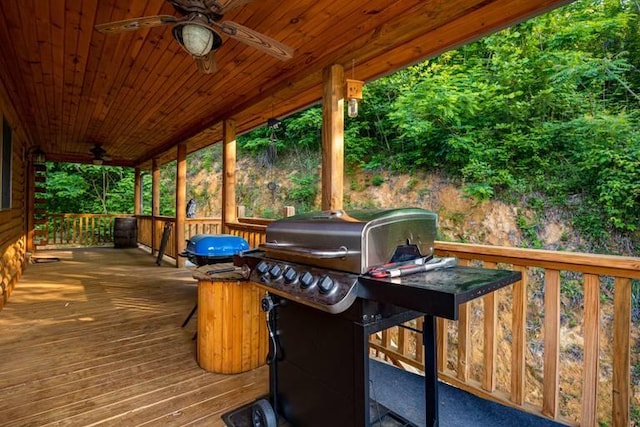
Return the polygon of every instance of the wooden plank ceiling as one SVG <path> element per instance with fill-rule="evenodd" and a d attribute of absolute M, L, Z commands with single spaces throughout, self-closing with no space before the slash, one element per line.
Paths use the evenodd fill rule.
<path fill-rule="evenodd" d="M 32 146 L 39 145 L 50 160 L 90 162 L 92 145 L 100 143 L 112 158 L 112 164 L 148 167 L 153 157 L 166 161 L 175 155 L 174 146 L 185 141 L 190 152 L 221 140 L 221 120 L 234 119 L 240 134 L 264 124 L 269 117 L 282 117 L 319 101 L 322 94 L 322 69 L 332 64 L 343 64 L 350 78 L 353 65 L 355 79 L 368 81 L 569 2 L 564 0 L 254 0 L 227 12 L 221 22 L 232 21 L 262 33 L 291 47 L 294 51 L 293 59 L 281 61 L 254 48 L 223 35 L 223 44 L 215 53 L 218 70 L 212 74 L 199 73 L 193 60 L 174 39 L 168 26 L 107 35 L 94 30 L 96 24 L 150 15 L 177 15 L 176 11 L 166 0 L 107 0 L 93 1 L 71 0 L 2 0 L 0 11 L 0 103 L 13 125 L 21 127 Z"/>

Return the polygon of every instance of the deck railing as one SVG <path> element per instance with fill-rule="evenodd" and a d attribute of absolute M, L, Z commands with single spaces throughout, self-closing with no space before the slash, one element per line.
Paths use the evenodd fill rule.
<path fill-rule="evenodd" d="M 115 218 L 130 216 L 126 214 L 75 214 L 66 213 L 62 214 L 47 214 L 45 220 L 38 225 L 41 238 L 43 237 L 41 245 L 77 245 L 84 246 L 108 244 L 113 242 L 113 227 Z"/>
<path fill-rule="evenodd" d="M 159 216 L 155 217 L 155 222 L 152 216 L 138 216 L 138 242 L 156 251 L 159 250 L 165 224 L 170 223 L 175 226 L 175 217 Z M 185 239 L 188 239 L 194 235 L 199 234 L 221 234 L 221 222 L 220 218 L 188 218 L 185 222 Z M 175 232 L 171 231 L 165 248 L 164 255 L 175 259 L 177 255 L 175 249 Z M 152 229 L 155 225 L 155 229 L 156 241 L 154 246 L 152 240 Z"/>
<path fill-rule="evenodd" d="M 187 218 L 185 221 L 185 238 L 187 239 L 197 234 L 221 234 L 221 222 L 222 222 L 220 218 Z"/>
<path fill-rule="evenodd" d="M 155 217 L 149 216 L 138 216 L 138 243 L 139 243 L 152 249 L 154 254 L 158 251 L 160 247 L 164 229 L 166 224 L 171 224 L 171 227 L 175 227 L 175 217 L 159 216 Z M 177 255 L 175 248 L 175 233 L 172 228 L 168 235 L 168 239 L 164 248 L 164 255 L 176 259 Z M 156 241 L 153 243 L 153 237 L 152 230 L 155 226 L 155 231 Z"/>
<path fill-rule="evenodd" d="M 152 247 L 152 234 L 153 220 L 152 216 L 144 215 L 139 215 L 137 221 L 138 233 L 137 238 L 139 243 L 150 248 Z"/>
<path fill-rule="evenodd" d="M 482 265 L 487 268 L 510 268 L 523 272 L 523 280 L 510 287 L 463 305 L 457 322 L 438 318 L 438 369 L 440 379 L 482 397 L 566 423 L 587 426 L 606 425 L 631 426 L 631 413 L 640 410 L 640 403 L 631 379 L 631 367 L 640 364 L 636 351 L 631 359 L 631 348 L 640 344 L 631 340 L 632 279 L 640 279 L 640 258 L 635 258 L 436 242 L 436 254 L 458 257 L 460 264 Z M 396 364 L 423 370 L 424 351 L 418 336 L 409 330 L 395 327 L 372 338 L 372 348 Z M 411 326 L 421 328 L 419 321 Z"/>

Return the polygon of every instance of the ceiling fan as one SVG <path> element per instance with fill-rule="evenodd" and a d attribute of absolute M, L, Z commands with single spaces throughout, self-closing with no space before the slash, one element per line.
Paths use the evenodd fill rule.
<path fill-rule="evenodd" d="M 111 161 L 111 156 L 108 155 L 106 150 L 99 144 L 95 144 L 94 147 L 89 150 L 93 155 L 94 156 L 92 160 L 93 164 L 96 165 L 102 165 L 104 161 Z"/>
<path fill-rule="evenodd" d="M 221 34 L 247 44 L 281 60 L 287 60 L 293 57 L 293 49 L 269 37 L 244 26 L 230 21 L 220 22 L 225 12 L 247 3 L 252 0 L 167 0 L 181 16 L 159 15 L 136 18 L 96 25 L 96 30 L 107 34 L 111 34 L 167 25 L 172 25 L 172 33 L 174 38 L 184 50 L 194 57 L 197 66 L 200 71 L 206 73 L 211 73 L 215 71 L 215 62 L 214 53 L 222 44 Z"/>

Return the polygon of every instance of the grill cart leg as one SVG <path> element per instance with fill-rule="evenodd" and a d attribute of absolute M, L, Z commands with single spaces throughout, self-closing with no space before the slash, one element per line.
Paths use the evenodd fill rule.
<path fill-rule="evenodd" d="M 432 315 L 425 315 L 423 327 L 423 341 L 425 348 L 425 405 L 426 427 L 439 427 L 438 412 L 438 386 L 437 371 L 436 326 L 435 317 Z"/>
<path fill-rule="evenodd" d="M 187 325 L 190 320 L 195 313 L 197 309 L 197 303 L 196 303 L 191 311 L 184 321 L 181 326 L 183 328 Z"/>

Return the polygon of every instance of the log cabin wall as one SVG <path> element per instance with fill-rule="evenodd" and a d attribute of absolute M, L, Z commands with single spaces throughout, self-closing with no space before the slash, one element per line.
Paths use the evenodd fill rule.
<path fill-rule="evenodd" d="M 0 213 L 0 310 L 2 309 L 10 297 L 13 289 L 26 267 L 26 240 L 27 197 L 27 161 L 28 145 L 11 105 L 7 101 L 7 97 L 0 91 L 0 123 L 4 123 L 3 131 L 0 135 L 0 147 L 4 146 L 10 135 L 11 145 L 11 167 L 10 174 L 2 174 L 2 179 L 9 179 L 10 185 L 10 207 L 4 207 L 5 203 L 1 204 Z M 3 161 L 2 164 L 6 166 L 8 162 Z M 3 185 L 2 191 L 7 190 Z M 0 80 L 0 89 L 2 89 L 2 85 Z"/>

